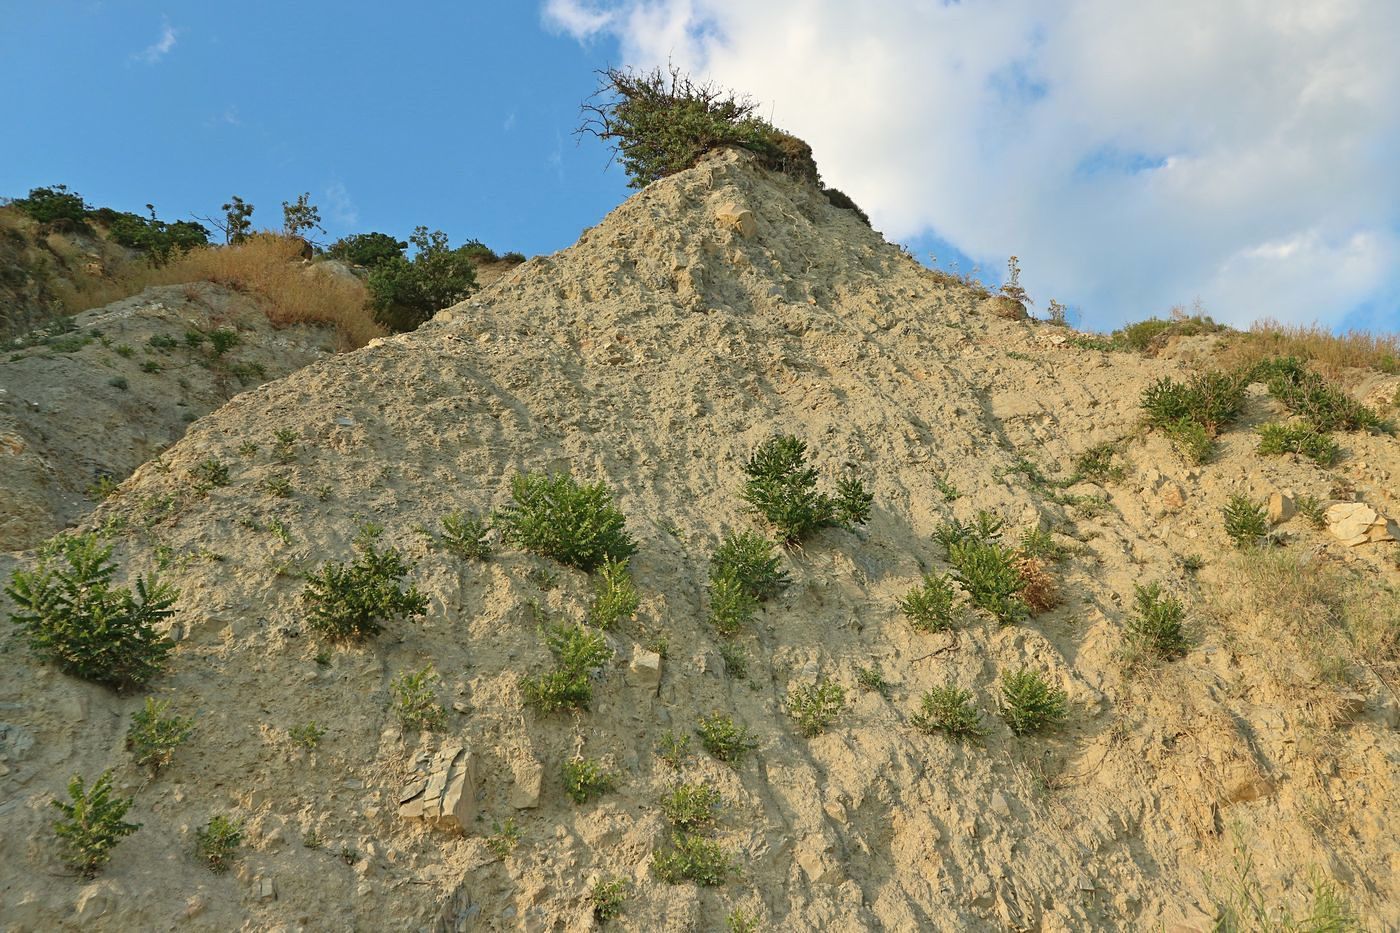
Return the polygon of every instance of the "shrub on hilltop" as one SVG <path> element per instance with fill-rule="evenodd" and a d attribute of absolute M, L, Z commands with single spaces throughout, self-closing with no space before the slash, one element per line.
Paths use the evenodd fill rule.
<path fill-rule="evenodd" d="M 408 240 L 416 251 L 412 259 L 399 255 L 386 256 L 371 268 L 367 281 L 376 320 L 393 331 L 413 330 L 432 316 L 435 312 L 458 302 L 476 288 L 475 266 L 471 244 L 451 249 L 446 233 L 418 226 Z"/>

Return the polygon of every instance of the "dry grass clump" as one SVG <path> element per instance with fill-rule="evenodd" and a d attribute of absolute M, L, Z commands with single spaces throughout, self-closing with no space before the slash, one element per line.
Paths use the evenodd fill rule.
<path fill-rule="evenodd" d="M 1045 560 L 1034 556 L 1024 556 L 1015 561 L 1016 570 L 1022 584 L 1019 595 L 1029 608 L 1033 615 L 1047 611 L 1060 604 L 1060 596 L 1056 582 Z"/>
<path fill-rule="evenodd" d="M 303 241 L 270 233 L 261 233 L 239 245 L 193 250 L 160 267 L 132 264 L 114 279 L 91 279 L 75 289 L 58 288 L 61 301 L 72 315 L 134 295 L 150 286 L 209 281 L 256 297 L 274 328 L 302 324 L 334 326 L 343 349 L 358 348 L 386 332 L 375 322 L 367 305 L 368 294 L 363 284 L 355 279 L 330 274 L 302 264 Z"/>
<path fill-rule="evenodd" d="M 1283 550 L 1255 549 L 1239 553 L 1223 565 L 1222 575 L 1208 593 L 1209 607 L 1229 637 L 1249 639 L 1248 652 L 1258 655 L 1267 669 L 1292 682 L 1279 681 L 1286 694 L 1300 688 L 1329 688 L 1310 698 L 1308 703 L 1323 721 L 1335 721 L 1335 690 L 1349 688 L 1363 678 L 1362 668 L 1389 678 L 1400 664 L 1400 593 L 1373 586 L 1366 579 L 1307 555 Z"/>
<path fill-rule="evenodd" d="M 1349 369 L 1368 369 L 1388 373 L 1400 373 L 1400 334 L 1352 331 L 1339 336 L 1317 326 L 1287 325 L 1272 319 L 1264 319 L 1254 323 L 1248 331 L 1240 334 L 1220 353 L 1219 362 L 1228 369 L 1251 367 L 1270 358 L 1293 356 L 1307 360 L 1319 373 L 1333 379 L 1342 379 Z"/>

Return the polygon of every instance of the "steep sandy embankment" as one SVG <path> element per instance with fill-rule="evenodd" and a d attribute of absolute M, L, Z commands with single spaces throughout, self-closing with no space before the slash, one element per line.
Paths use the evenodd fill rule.
<path fill-rule="evenodd" d="M 1393 438 L 1344 435 L 1345 459 L 1330 474 L 1305 461 L 1258 458 L 1248 426 L 1278 412 L 1259 394 L 1213 464 L 1186 469 L 1159 436 L 1137 434 L 1141 388 L 1184 363 L 1073 349 L 1056 329 L 990 316 L 972 292 L 940 282 L 820 194 L 727 152 L 640 192 L 564 252 L 535 260 L 418 331 L 328 359 L 233 400 L 131 479 L 91 522 L 129 521 L 116 552 L 130 574 L 163 564 L 182 594 L 173 664 L 153 691 L 199 724 L 168 770 L 150 783 L 121 748 L 127 717 L 141 699 L 123 699 L 42 668 L 16 643 L 0 656 L 0 704 L 10 737 L 0 779 L 0 897 L 10 929 L 584 929 L 592 923 L 588 889 L 595 876 L 635 879 L 617 928 L 714 930 L 739 905 L 772 929 L 1203 929 L 1238 884 L 1257 884 L 1261 904 L 1305 909 L 1309 873 L 1334 880 L 1378 928 L 1400 925 L 1396 705 L 1385 664 L 1356 665 L 1346 698 L 1286 655 L 1297 634 L 1261 614 L 1208 612 L 1205 593 L 1239 573 L 1218 517 L 1229 492 L 1288 487 L 1327 498 L 1338 481 L 1380 507 L 1400 468 Z M 510 548 L 473 565 L 427 549 L 416 529 L 459 507 L 483 513 L 506 505 L 515 472 L 563 468 L 610 483 L 641 547 L 631 566 L 644 600 L 638 618 L 608 635 L 618 654 L 598 679 L 591 712 L 549 717 L 524 708 L 517 679 L 549 664 L 530 603 L 578 617 L 591 589 L 585 576 Z M 765 606 L 745 645 L 747 679 L 727 673 L 703 604 L 709 554 L 724 533 L 755 527 L 739 496 L 743 458 L 775 431 L 805 438 L 826 481 L 851 466 L 873 485 L 874 517 L 860 532 L 826 531 L 784 558 L 794 584 Z M 934 528 L 982 509 L 997 510 L 1016 531 L 1039 523 L 1072 553 L 1056 567 L 1063 605 L 1005 629 L 969 611 L 957 638 L 913 632 L 895 602 L 943 559 Z M 665 729 L 683 733 L 717 709 L 753 729 L 760 747 L 735 770 L 699 752 L 682 773 L 715 783 L 725 798 L 715 838 L 738 859 L 742 876 L 714 889 L 660 884 L 647 868 L 669 834 L 657 802 L 677 777 L 653 752 Z M 413 558 L 429 612 L 360 647 L 324 647 L 306 626 L 298 572 L 350 554 L 350 539 L 366 519 Z M 143 828 L 119 845 L 107 873 L 87 885 L 65 876 L 46 824 L 67 776 L 115 767 Z M 1157 580 L 1188 600 L 1196 645 L 1185 658 L 1129 679 L 1117 657 L 1135 583 Z M 463 835 L 399 816 L 400 791 L 423 755 L 464 740 L 476 752 L 475 819 Z M 1045 672 L 1072 701 L 1068 725 L 1043 736 L 1015 737 L 994 714 L 997 677 L 1024 664 Z M 1393 543 L 1349 549 L 1293 519 L 1288 554 L 1354 575 L 1358 588 L 1398 582 Z M 920 694 L 950 681 L 974 692 L 989 734 L 978 743 L 921 734 L 909 725 Z M 441 676 L 447 731 L 404 735 L 389 707 L 389 679 L 430 661 Z M 820 674 L 846 685 L 849 704 L 830 732 L 804 739 L 782 708 L 789 687 Z M 194 830 L 218 812 L 244 819 L 246 843 L 228 876 L 213 876 L 193 859 Z M 1125 436 L 1122 481 L 1058 489 L 1034 475 L 1064 476 L 1084 448 Z M 616 791 L 578 807 L 563 793 L 560 765 L 579 750 L 619 773 Z M 666 645 L 660 690 L 637 687 L 628 667 L 635 646 Z M 230 466 L 230 485 L 198 493 L 191 472 L 210 457 Z M 514 817 L 521 844 L 501 859 L 482 838 Z M 313 720 L 328 729 L 314 752 L 295 748 L 288 731 Z M 888 698 L 856 689 L 856 671 L 874 665 L 892 685 Z M 753 212 L 750 234 L 715 219 L 727 204 Z M 1375 615 L 1397 621 L 1395 595 L 1375 591 Z M 279 428 L 295 434 L 294 457 L 273 457 Z M 537 764 L 545 777 L 538 801 L 522 785 Z M 1234 842 L 1253 859 L 1241 883 Z"/>

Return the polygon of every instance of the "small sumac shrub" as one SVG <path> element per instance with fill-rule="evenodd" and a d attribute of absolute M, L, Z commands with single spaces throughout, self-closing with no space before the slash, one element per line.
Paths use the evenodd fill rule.
<path fill-rule="evenodd" d="M 845 692 L 841 685 L 822 679 L 810 684 L 796 685 L 790 689 L 786 702 L 787 711 L 797 724 L 804 736 L 813 737 L 822 733 L 834 722 L 844 708 Z"/>
<path fill-rule="evenodd" d="M 1291 411 L 1305 419 L 1318 431 L 1345 430 L 1382 431 L 1388 427 L 1377 413 L 1355 400 L 1342 389 L 1308 368 L 1304 361 L 1296 357 L 1278 357 L 1257 363 L 1246 378 L 1264 381 L 1272 395 Z"/>
<path fill-rule="evenodd" d="M 708 783 L 679 784 L 661 801 L 662 811 L 675 829 L 688 833 L 701 831 L 712 825 L 722 801 L 722 795 L 718 789 Z"/>
<path fill-rule="evenodd" d="M 133 714 L 126 736 L 126 746 L 133 754 L 136 764 L 150 767 L 152 775 L 158 774 L 159 770 L 171 761 L 175 749 L 193 733 L 195 719 L 166 714 L 170 705 L 168 701 L 157 701 L 148 697 L 143 708 Z"/>
<path fill-rule="evenodd" d="M 790 584 L 790 579 L 781 566 L 781 559 L 773 543 L 766 538 L 752 531 L 727 535 L 711 559 L 710 576 L 712 581 L 725 576 L 732 577 L 752 599 L 761 602 L 771 598 Z"/>
<path fill-rule="evenodd" d="M 948 559 L 954 566 L 953 577 L 967 592 L 973 603 L 988 612 L 1002 624 L 1014 624 L 1023 620 L 1029 614 L 1029 607 L 1020 594 L 1026 585 L 1017 566 L 1016 552 L 993 541 L 969 538 L 954 542 L 948 549 Z"/>
<path fill-rule="evenodd" d="M 921 585 L 910 590 L 900 602 L 899 607 L 915 630 L 928 633 L 949 630 L 955 623 L 954 613 L 956 594 L 952 581 L 946 574 L 927 574 Z"/>
<path fill-rule="evenodd" d="M 358 553 L 350 564 L 331 562 L 308 576 L 308 584 L 301 601 L 308 608 L 308 624 L 322 635 L 339 640 L 358 640 L 377 635 L 387 621 L 424 615 L 428 602 L 412 583 L 404 589 L 400 584 L 411 569 L 394 547 L 379 549 L 371 535 L 361 534 L 354 542 Z"/>
<path fill-rule="evenodd" d="M 1001 715 L 1014 734 L 1021 735 L 1058 725 L 1066 719 L 1068 714 L 1068 699 L 1065 691 L 1051 686 L 1042 675 L 1026 668 L 1017 671 L 1004 673 L 1001 682 Z"/>
<path fill-rule="evenodd" d="M 1196 375 L 1188 383 L 1179 383 L 1165 377 L 1148 386 L 1142 394 L 1141 404 L 1149 424 L 1163 431 L 1189 462 L 1202 463 L 1208 459 L 1214 447 L 1213 439 L 1227 426 L 1235 420 L 1243 408 L 1247 378 L 1234 374 L 1210 371 Z"/>
<path fill-rule="evenodd" d="M 1330 466 L 1335 460 L 1339 452 L 1338 445 L 1326 434 L 1305 423 L 1285 425 L 1270 423 L 1258 427 L 1259 442 L 1257 449 L 1258 453 L 1268 455 L 1278 455 L 1286 453 L 1295 453 L 1313 460 L 1322 466 Z"/>
<path fill-rule="evenodd" d="M 574 758 L 565 761 L 563 765 L 563 778 L 566 791 L 575 804 L 582 804 L 613 789 L 616 784 L 617 777 L 605 769 L 597 760 L 585 758 Z"/>
<path fill-rule="evenodd" d="M 545 640 L 557 662 L 556 670 L 522 678 L 521 687 L 526 703 L 541 713 L 551 713 L 569 709 L 587 709 L 592 698 L 591 672 L 606 663 L 612 654 L 602 633 L 581 624 L 555 623 L 545 629 Z"/>
<path fill-rule="evenodd" d="M 807 444 L 793 435 L 777 435 L 760 445 L 743 467 L 747 478 L 741 495 L 753 511 L 767 520 L 788 544 L 795 544 L 826 527 L 850 528 L 868 521 L 873 497 L 859 479 L 847 475 L 839 481 L 836 498 L 818 491 L 816 470 L 807 464 Z"/>
<path fill-rule="evenodd" d="M 1183 623 L 1184 607 L 1179 598 L 1163 592 L 1160 583 L 1154 582 L 1146 586 L 1135 585 L 1136 613 L 1128 619 L 1127 633 L 1130 644 L 1134 649 L 1167 659 L 1183 656 L 1189 647 Z"/>
<path fill-rule="evenodd" d="M 35 570 L 15 570 L 5 592 L 17 606 L 10 620 L 21 627 L 32 650 L 67 673 L 120 690 L 141 687 L 163 668 L 173 644 L 154 629 L 154 624 L 171 616 L 178 593 L 173 588 L 143 576 L 137 578 L 135 591 L 110 584 L 117 567 L 111 560 L 113 547 L 92 534 L 65 535 L 45 544 Z"/>
<path fill-rule="evenodd" d="M 689 881 L 704 886 L 716 886 L 724 883 L 737 869 L 732 859 L 716 842 L 696 835 L 677 833 L 672 836 L 670 850 L 655 854 L 652 864 L 653 875 L 666 884 L 679 884 Z"/>
<path fill-rule="evenodd" d="M 441 522 L 441 533 L 433 540 L 436 546 L 463 560 L 484 561 L 490 557 L 492 549 L 487 537 L 489 529 L 484 521 L 478 517 L 462 511 L 453 511 L 444 516 Z"/>
<path fill-rule="evenodd" d="M 411 260 L 401 254 L 381 256 L 370 269 L 366 282 L 377 322 L 394 331 L 412 331 L 439 311 L 460 301 L 476 289 L 475 263 L 468 246 L 451 248 L 446 234 L 419 225 L 409 239 L 416 252 Z"/>
<path fill-rule="evenodd" d="M 215 815 L 207 824 L 196 831 L 196 853 L 200 860 L 214 873 L 222 873 L 228 870 L 235 851 L 242 840 L 242 823 L 223 815 Z"/>
<path fill-rule="evenodd" d="M 125 822 L 124 818 L 133 803 L 132 799 L 115 796 L 112 791 L 112 774 L 111 770 L 103 772 L 90 788 L 85 788 L 83 778 L 75 775 L 70 779 L 67 789 L 69 801 L 54 800 L 50 803 L 63 814 L 54 824 L 54 830 L 63 845 L 65 862 L 86 878 L 95 877 L 110 859 L 111 850 L 126 836 L 136 831 L 141 825 Z"/>
<path fill-rule="evenodd" d="M 597 878 L 590 891 L 590 901 L 592 905 L 594 918 L 600 921 L 606 921 L 620 916 L 627 897 L 630 882 L 624 876 L 610 879 Z"/>
<path fill-rule="evenodd" d="M 725 570 L 719 577 L 712 576 L 708 589 L 710 608 L 709 623 L 723 637 L 734 637 L 753 620 L 758 603 L 731 570 Z"/>
<path fill-rule="evenodd" d="M 703 747 L 713 756 L 719 760 L 737 766 L 748 752 L 756 748 L 758 743 L 748 728 L 735 723 L 731 717 L 719 713 L 715 713 L 707 717 L 702 717 L 696 728 Z"/>
<path fill-rule="evenodd" d="M 395 676 L 390 685 L 394 700 L 394 710 L 405 728 L 432 731 L 440 730 L 445 726 L 446 712 L 437 697 L 437 688 L 441 680 L 429 664 L 416 671 L 404 671 Z"/>
<path fill-rule="evenodd" d="M 1223 511 L 1225 532 L 1240 549 L 1260 546 L 1268 542 L 1270 527 L 1265 509 L 1242 494 L 1236 493 L 1230 497 Z"/>
<path fill-rule="evenodd" d="M 931 688 L 922 695 L 919 710 L 911 719 L 911 723 L 922 732 L 929 733 L 939 731 L 954 737 L 977 737 L 986 733 L 980 723 L 980 715 L 973 705 L 972 693 L 960 689 L 951 683 L 945 686 Z"/>
<path fill-rule="evenodd" d="M 496 517 L 505 541 L 589 573 L 606 561 L 625 562 L 637 549 L 625 526 L 625 517 L 613 504 L 612 494 L 604 483 L 580 484 L 566 473 L 550 475 L 526 473 L 515 476 L 510 483 L 514 502 Z"/>
<path fill-rule="evenodd" d="M 609 631 L 618 624 L 633 619 L 640 605 L 640 597 L 625 562 L 606 560 L 599 566 L 595 588 L 594 601 L 589 607 L 587 617 L 588 624 Z"/>

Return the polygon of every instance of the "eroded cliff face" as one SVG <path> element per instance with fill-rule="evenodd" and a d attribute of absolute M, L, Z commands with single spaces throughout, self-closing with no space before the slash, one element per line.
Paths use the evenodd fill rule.
<path fill-rule="evenodd" d="M 126 575 L 160 570 L 181 592 L 171 664 L 152 691 L 198 724 L 165 772 L 151 781 L 122 748 L 129 714 L 141 705 L 43 667 L 15 639 L 0 657 L 0 748 L 0 897 L 9 929 L 584 929 L 594 923 L 593 882 L 630 878 L 618 928 L 720 930 L 736 908 L 768 929 L 1204 929 L 1245 889 L 1269 909 L 1310 910 L 1309 876 L 1331 883 L 1376 926 L 1400 924 L 1396 841 L 1395 542 L 1348 545 L 1297 517 L 1276 516 L 1288 546 L 1265 556 L 1235 552 L 1219 513 L 1231 493 L 1360 500 L 1391 515 L 1400 460 L 1393 437 L 1346 433 L 1338 467 L 1257 455 L 1250 426 L 1282 412 L 1258 386 L 1213 463 L 1187 468 L 1159 435 L 1139 430 L 1141 389 L 1190 363 L 1076 349 L 1059 329 L 996 316 L 977 293 L 933 276 L 814 190 L 729 151 L 642 190 L 564 252 L 532 260 L 419 330 L 320 361 L 227 402 L 104 501 L 85 526 L 108 530 Z M 605 633 L 612 658 L 595 673 L 590 710 L 543 716 L 523 703 L 521 677 L 550 667 L 541 620 L 583 617 L 595 585 L 586 575 L 507 545 L 479 563 L 431 547 L 424 533 L 455 509 L 484 515 L 509 504 L 516 473 L 563 470 L 610 486 L 639 546 L 630 569 L 643 598 L 638 615 Z M 824 484 L 851 470 L 875 492 L 872 517 L 855 531 L 827 529 L 782 556 L 792 581 L 729 643 L 706 624 L 709 557 L 726 533 L 761 528 L 740 497 L 744 459 L 777 432 L 803 438 Z M 898 600 L 947 561 L 934 531 L 983 510 L 1004 518 L 1006 543 L 1039 528 L 1061 556 L 1045 559 L 1058 604 L 1007 627 L 966 605 L 953 631 L 929 634 L 910 627 Z M 428 611 L 359 645 L 325 643 L 307 626 L 303 573 L 347 558 L 366 521 L 410 559 Z M 65 877 L 48 824 L 68 775 L 113 768 L 142 828 L 120 844 L 107 871 L 92 883 Z M 679 782 L 707 782 L 722 795 L 712 838 L 739 870 L 718 887 L 662 883 L 650 867 L 673 843 L 659 800 Z M 1191 646 L 1183 658 L 1132 667 L 1123 656 L 1136 585 L 1157 582 L 1186 602 Z M 997 714 L 1001 676 L 1027 667 L 1067 694 L 1069 718 L 1058 730 L 1016 736 Z M 924 691 L 953 684 L 971 693 L 986 735 L 976 741 L 923 733 L 911 723 Z M 392 679 L 432 665 L 444 729 L 406 732 L 393 712 Z M 790 689 L 823 678 L 845 687 L 842 711 L 824 733 L 805 737 L 786 710 Z M 194 831 L 217 813 L 242 819 L 245 838 L 228 875 L 212 875 L 193 857 Z M 695 725 L 718 710 L 752 731 L 758 747 L 733 766 L 701 750 Z M 580 806 L 564 791 L 562 767 L 579 756 L 599 760 L 614 776 L 614 789 Z M 1116 471 L 1074 478 L 1076 457 L 1109 441 Z M 691 752 L 668 764 L 655 750 L 668 734 L 690 737 Z M 211 460 L 229 468 L 224 485 L 197 482 Z M 290 734 L 311 722 L 326 730 L 312 749 Z M 861 689 L 873 669 L 887 689 Z"/>

